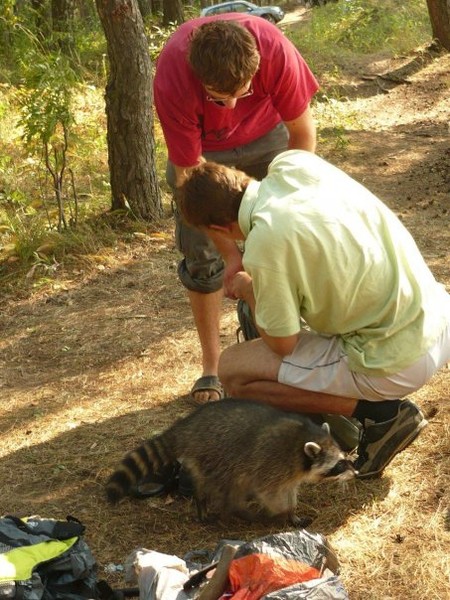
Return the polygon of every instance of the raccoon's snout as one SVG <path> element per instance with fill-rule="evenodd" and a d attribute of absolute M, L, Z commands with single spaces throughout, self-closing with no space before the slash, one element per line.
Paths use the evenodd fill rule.
<path fill-rule="evenodd" d="M 346 459 L 341 459 L 326 473 L 326 477 L 338 477 L 344 473 L 356 475 L 356 471 L 351 461 Z"/>

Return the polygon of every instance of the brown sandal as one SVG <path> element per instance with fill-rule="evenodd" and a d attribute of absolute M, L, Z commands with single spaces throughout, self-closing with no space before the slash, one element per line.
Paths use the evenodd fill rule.
<path fill-rule="evenodd" d="M 219 399 L 222 399 L 224 397 L 224 393 L 222 385 L 218 377 L 214 375 L 209 375 L 200 377 L 195 383 L 190 392 L 189 398 L 190 402 L 196 406 L 200 406 L 206 403 L 196 400 L 195 395 L 198 392 L 206 391 L 215 392 L 219 395 Z M 205 402 L 212 402 L 216 400 L 209 400 Z"/>

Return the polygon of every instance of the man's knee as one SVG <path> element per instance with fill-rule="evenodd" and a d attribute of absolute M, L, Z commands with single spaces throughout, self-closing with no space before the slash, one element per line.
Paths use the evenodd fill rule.
<path fill-rule="evenodd" d="M 216 292 L 223 287 L 223 269 L 218 264 L 218 269 L 210 268 L 202 269 L 202 265 L 190 265 L 188 267 L 186 259 L 180 261 L 178 268 L 178 276 L 184 287 L 191 291 L 207 294 Z"/>
<path fill-rule="evenodd" d="M 240 363 L 236 363 L 236 357 L 237 343 L 223 350 L 220 356 L 218 368 L 218 375 L 227 394 L 235 396 L 238 395 L 240 377 L 238 375 L 236 365 Z"/>
<path fill-rule="evenodd" d="M 219 377 L 227 392 L 239 396 L 243 393 L 247 385 L 259 381 L 277 381 L 279 367 L 281 363 L 281 358 L 274 354 L 261 339 L 235 344 L 225 349 L 221 354 L 219 362 Z"/>
<path fill-rule="evenodd" d="M 211 293 L 217 291 L 222 288 L 225 265 L 223 259 L 212 242 L 205 234 L 194 228 L 191 228 L 181 221 L 180 217 L 177 213 L 176 218 L 176 228 L 175 235 L 177 248 L 184 256 L 178 266 L 178 275 L 181 282 L 187 289 L 202 293 Z"/>

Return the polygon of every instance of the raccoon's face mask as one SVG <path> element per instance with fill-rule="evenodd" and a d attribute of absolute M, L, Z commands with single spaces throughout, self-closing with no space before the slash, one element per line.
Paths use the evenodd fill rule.
<path fill-rule="evenodd" d="M 354 477 L 357 473 L 351 461 L 347 459 L 340 459 L 323 477 L 328 478 L 338 479 L 342 481 L 350 479 Z"/>
<path fill-rule="evenodd" d="M 311 479 L 318 481 L 324 479 L 332 479 L 344 481 L 354 478 L 356 474 L 352 461 L 346 459 L 336 446 L 332 449 L 335 451 L 324 452 L 321 446 L 315 442 L 307 442 L 304 447 L 305 454 L 311 460 L 310 473 Z"/>

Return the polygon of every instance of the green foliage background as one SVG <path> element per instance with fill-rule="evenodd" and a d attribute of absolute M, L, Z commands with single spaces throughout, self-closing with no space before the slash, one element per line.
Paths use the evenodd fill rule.
<path fill-rule="evenodd" d="M 120 235 L 126 237 L 133 230 L 144 231 L 150 224 L 131 222 L 122 215 L 107 215 L 110 205 L 105 116 L 103 96 L 108 67 L 105 39 L 94 9 L 87 18 L 74 20 L 70 34 L 70 44 L 63 44 L 60 36 L 39 30 L 35 16 L 28 3 L 22 3 L 19 10 L 14 10 L 15 0 L 3 0 L 0 10 L 0 278 L 10 278 L 13 271 L 44 263 L 50 271 L 55 263 L 78 253 L 96 252 L 105 244 L 110 244 Z M 310 18 L 285 31 L 299 49 L 311 68 L 322 81 L 336 80 L 355 56 L 382 53 L 392 55 L 407 53 L 431 40 L 431 29 L 425 0 L 387 0 L 382 3 L 372 0 L 340 0 L 310 11 Z M 66 159 L 75 179 L 79 213 L 75 231 L 55 232 L 56 209 L 52 185 L 43 161 L 42 146 L 46 143 L 55 154 L 61 147 L 61 125 L 67 128 L 69 144 Z M 346 149 L 345 129 L 351 117 L 342 108 L 340 91 L 331 85 L 321 89 L 316 112 L 319 128 L 333 124 L 335 148 Z M 154 62 L 167 38 L 176 27 L 163 28 L 158 15 L 145 22 L 151 57 Z M 156 119 L 155 134 L 161 186 L 166 195 L 166 208 L 170 211 L 170 199 L 164 181 L 165 151 L 163 139 Z M 68 184 L 65 190 L 70 212 L 73 193 Z M 198 15 L 199 9 L 195 5 L 186 12 L 187 17 Z"/>

